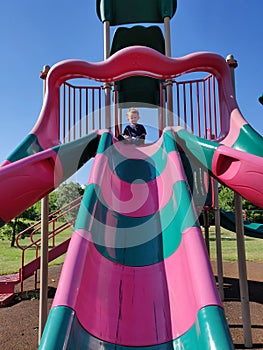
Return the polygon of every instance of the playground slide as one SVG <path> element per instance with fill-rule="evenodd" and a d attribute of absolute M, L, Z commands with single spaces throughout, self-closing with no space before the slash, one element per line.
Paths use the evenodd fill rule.
<path fill-rule="evenodd" d="M 112 156 L 103 155 L 107 144 L 101 140 L 92 175 L 87 188 L 69 250 L 58 291 L 41 344 L 42 348 L 50 349 L 61 342 L 58 334 L 62 334 L 61 341 L 68 341 L 69 348 L 80 348 L 83 343 L 99 348 L 119 349 L 147 347 L 152 349 L 191 348 L 193 343 L 201 349 L 211 349 L 211 340 L 215 349 L 232 348 L 221 305 L 218 299 L 210 267 L 192 206 L 175 143 L 166 141 L 168 131 L 164 131 L 164 137 L 155 144 L 139 148 L 130 148 L 121 144 L 112 146 L 107 136 L 109 152 L 116 151 Z M 229 68 L 222 57 L 209 53 L 198 53 L 179 58 L 168 58 L 149 48 L 133 46 L 120 51 L 104 62 L 94 63 L 70 60 L 56 64 L 50 71 L 47 78 L 45 99 L 39 119 L 29 135 L 0 167 L 1 201 L 0 216 L 2 225 L 50 191 L 79 167 L 83 162 L 96 153 L 99 138 L 98 133 L 68 145 L 59 145 L 59 106 L 58 93 L 60 84 L 68 79 L 84 77 L 101 81 L 114 81 L 133 75 L 146 75 L 159 79 L 170 79 L 184 72 L 203 70 L 214 74 L 219 81 L 220 110 L 223 117 L 221 135 L 213 142 L 198 138 L 179 128 L 173 128 L 177 144 L 209 170 L 212 175 L 257 205 L 263 207 L 262 172 L 263 138 L 255 132 L 243 118 L 233 97 Z M 138 182 L 133 180 L 135 166 Z M 78 149 L 74 154 L 75 145 Z"/>
<path fill-rule="evenodd" d="M 74 231 L 63 267 L 57 291 L 40 344 L 40 349 L 134 349 L 194 349 L 233 349 L 231 339 L 200 230 L 172 129 L 165 131 L 162 138 L 154 144 L 137 147 L 114 142 L 110 133 L 105 132 L 101 137 L 90 177 L 79 211 Z"/>
<path fill-rule="evenodd" d="M 263 224 L 253 223 L 249 221 L 245 220 L 243 221 L 244 225 L 244 234 L 247 236 L 257 238 L 263 238 Z M 227 211 L 220 209 L 220 222 L 221 226 L 231 231 L 236 232 L 235 219 L 235 213 L 231 211 Z"/>
<path fill-rule="evenodd" d="M 48 149 L 30 155 L 12 162 L 6 161 L 0 168 L 0 191 L 1 195 L 0 206 L 0 227 L 18 215 L 39 200 L 52 191 L 64 181 L 72 175 L 87 161 L 96 153 L 99 138 L 98 133 L 94 133 L 72 142 L 62 145 L 58 145 Z"/>
<path fill-rule="evenodd" d="M 182 128 L 174 128 L 177 142 L 184 151 L 189 157 L 194 157 L 199 164 L 209 171 L 211 175 L 219 181 L 232 189 L 251 202 L 260 207 L 263 207 L 263 189 L 262 185 L 263 181 L 263 157 L 254 153 L 259 153 L 259 150 L 254 142 L 255 149 L 251 147 L 250 153 L 227 146 L 222 143 L 217 143 L 207 140 L 201 138 L 191 134 Z M 260 140 L 263 145 L 262 137 Z M 247 143 L 244 139 L 244 145 Z"/>

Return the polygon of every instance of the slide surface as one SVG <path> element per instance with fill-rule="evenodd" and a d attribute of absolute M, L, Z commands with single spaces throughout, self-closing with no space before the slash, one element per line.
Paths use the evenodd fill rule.
<path fill-rule="evenodd" d="M 96 153 L 99 138 L 98 133 L 95 132 L 82 138 L 67 144 L 59 145 L 25 156 L 24 153 L 22 158 L 13 160 L 13 162 L 7 161 L 0 167 L 0 191 L 1 195 L 0 206 L 0 227 L 11 220 L 38 201 L 57 187 L 64 181 L 72 175 Z"/>
<path fill-rule="evenodd" d="M 246 220 L 243 221 L 244 227 L 244 233 L 246 236 L 263 239 L 263 225 L 258 223 L 254 223 Z M 231 231 L 236 232 L 235 221 L 235 213 L 231 211 L 227 211 L 220 209 L 220 220 L 221 226 Z"/>
<path fill-rule="evenodd" d="M 102 135 L 88 184 L 85 191 L 53 304 L 41 342 L 40 349 L 155 349 L 193 349 L 193 343 L 196 349 L 233 349 L 231 339 L 200 230 L 172 129 L 166 131 L 157 143 L 141 147 L 112 142 L 112 137 L 108 132 Z"/>

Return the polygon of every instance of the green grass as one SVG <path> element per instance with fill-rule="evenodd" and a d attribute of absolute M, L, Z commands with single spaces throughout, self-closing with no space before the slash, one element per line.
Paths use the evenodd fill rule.
<path fill-rule="evenodd" d="M 18 272 L 21 266 L 22 258 L 22 250 L 17 247 L 10 247 L 10 241 L 6 240 L 0 240 L 0 275 Z M 62 242 L 71 237 L 72 233 L 72 228 L 68 229 L 56 236 L 55 240 L 55 244 L 57 245 Z M 25 251 L 25 264 L 35 259 L 36 255 L 36 250 L 35 246 L 34 246 Z M 65 254 L 50 262 L 49 266 L 53 265 L 62 264 L 65 258 Z M 31 243 L 30 239 L 27 237 L 20 241 L 22 242 L 19 244 L 24 247 Z M 49 246 L 51 247 L 52 242 L 49 240 Z M 40 238 L 40 233 L 37 237 L 36 239 Z M 40 256 L 40 250 L 39 253 Z"/>
<path fill-rule="evenodd" d="M 223 261 L 237 261 L 237 249 L 236 234 L 221 227 L 221 238 Z M 249 261 L 263 261 L 263 239 L 254 238 L 245 236 L 245 240 L 246 260 Z M 210 258 L 215 261 L 216 258 L 216 244 L 215 227 L 211 226 L 209 230 L 210 244 Z"/>
<path fill-rule="evenodd" d="M 2 240 L 0 243 L 0 275 L 5 274 L 18 272 L 21 265 L 21 251 L 18 247 L 10 248 L 10 242 L 6 240 Z M 236 234 L 221 228 L 221 237 L 223 257 L 223 261 L 237 261 L 237 253 Z M 245 237 L 246 257 L 247 261 L 263 261 L 263 240 L 249 237 Z M 216 251 L 215 226 L 210 226 L 210 256 L 212 260 L 216 259 Z M 72 229 L 68 229 L 60 234 L 56 237 L 56 245 L 70 237 L 72 233 Z M 26 251 L 25 257 L 26 263 L 29 262 L 35 258 L 35 248 L 32 248 Z M 50 265 L 62 264 L 65 258 L 65 254 L 52 262 L 51 261 Z M 28 237 L 22 241 L 23 246 L 27 245 L 30 242 Z"/>

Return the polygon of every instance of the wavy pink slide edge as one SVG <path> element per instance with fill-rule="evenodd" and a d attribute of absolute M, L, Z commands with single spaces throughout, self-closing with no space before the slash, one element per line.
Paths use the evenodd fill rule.
<path fill-rule="evenodd" d="M 223 57 L 213 53 L 205 52 L 195 53 L 179 58 L 169 58 L 150 48 L 139 46 L 133 46 L 121 50 L 113 55 L 105 61 L 94 63 L 78 60 L 68 60 L 55 64 L 51 69 L 47 77 L 47 85 L 44 103 L 38 120 L 31 132 L 36 135 L 41 146 L 45 149 L 53 146 L 59 143 L 58 127 L 59 119 L 59 88 L 62 83 L 69 79 L 78 78 L 87 78 L 103 82 L 112 81 L 135 75 L 145 75 L 160 79 L 170 79 L 184 72 L 191 72 L 203 70 L 214 74 L 217 78 L 220 84 L 222 92 L 220 98 L 224 97 L 224 104 L 225 118 L 222 126 L 223 130 L 221 136 L 225 137 L 229 130 L 229 125 L 233 125 L 232 118 L 238 118 L 239 125 L 246 124 L 246 122 L 240 113 L 234 95 L 231 80 L 229 68 Z M 228 142 L 235 142 L 230 138 Z"/>

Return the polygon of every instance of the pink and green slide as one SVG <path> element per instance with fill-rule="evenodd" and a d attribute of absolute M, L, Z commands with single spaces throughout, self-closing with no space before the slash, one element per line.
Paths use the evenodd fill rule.
<path fill-rule="evenodd" d="M 199 225 L 191 192 L 181 160 L 182 152 L 191 155 L 217 179 L 257 205 L 263 208 L 263 144 L 261 136 L 248 124 L 239 110 L 233 93 L 229 68 L 221 56 L 210 53 L 196 53 L 180 58 L 168 58 L 150 48 L 135 46 L 122 49 L 104 62 L 92 63 L 76 60 L 69 60 L 56 64 L 48 74 L 45 100 L 37 123 L 27 137 L 3 163 L 0 169 L 0 225 L 4 224 L 54 189 L 75 172 L 92 157 L 95 157 L 64 264 L 56 294 L 40 344 L 40 350 L 79 349 L 129 350 L 134 349 L 164 350 L 177 349 L 186 350 L 201 349 L 227 350 L 234 349 Z M 78 140 L 65 144 L 59 144 L 59 87 L 65 80 L 82 77 L 104 82 L 113 81 L 135 75 L 147 75 L 161 80 L 173 78 L 182 73 L 202 70 L 214 74 L 218 81 L 220 110 L 222 115 L 221 132 L 219 139 L 209 141 L 195 136 L 180 127 L 167 127 L 157 142 L 141 146 L 122 144 L 107 130 L 98 130 Z"/>

